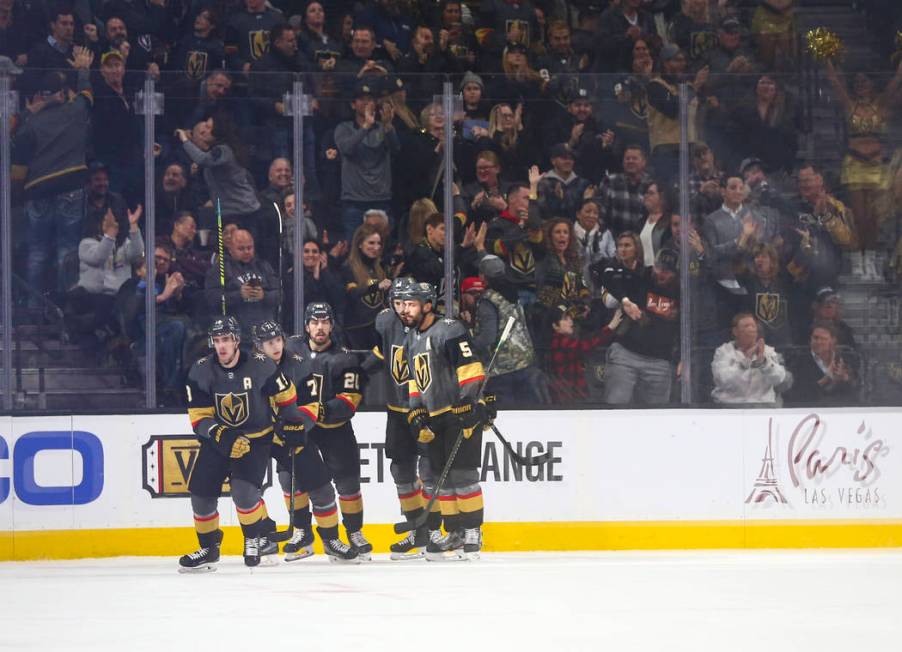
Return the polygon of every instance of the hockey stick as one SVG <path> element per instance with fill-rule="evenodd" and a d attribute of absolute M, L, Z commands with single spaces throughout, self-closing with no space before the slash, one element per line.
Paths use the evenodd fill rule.
<path fill-rule="evenodd" d="M 522 466 L 537 466 L 547 463 L 553 456 L 551 450 L 534 457 L 526 457 L 518 453 L 499 431 L 493 422 L 490 426 L 491 429 L 507 450 L 514 462 Z"/>
<path fill-rule="evenodd" d="M 282 215 L 277 202 L 272 202 L 277 215 L 279 232 L 278 245 L 279 256 L 278 257 L 278 273 L 280 289 L 280 297 L 277 309 L 277 322 L 281 323 L 282 309 L 285 296 L 283 285 L 283 277 L 284 273 L 283 264 L 283 254 L 282 250 L 283 244 L 282 240 L 283 236 L 283 222 Z"/>
<path fill-rule="evenodd" d="M 394 525 L 394 533 L 401 534 L 420 528 L 425 524 L 450 472 L 453 463 L 464 438 L 464 429 L 461 427 L 446 461 L 435 487 L 433 494 L 424 509 L 423 514 L 411 521 L 405 521 Z M 509 317 L 488 366 L 484 372 L 484 378 L 480 385 L 477 396 L 481 396 L 486 383 L 493 368 L 500 348 L 509 336 L 515 321 L 513 317 Z M 481 427 L 480 423 L 475 427 Z"/>
<path fill-rule="evenodd" d="M 275 530 L 266 536 L 270 541 L 277 542 L 283 542 L 288 540 L 293 536 L 294 528 L 295 495 L 296 489 L 295 460 L 295 446 L 291 446 L 289 451 L 290 469 L 290 487 L 289 510 L 289 523 L 287 529 L 282 531 Z M 286 440 L 285 445 L 289 445 Z"/>
<path fill-rule="evenodd" d="M 222 315 L 226 316 L 225 278 L 224 265 L 223 230 L 221 208 L 219 196 L 217 197 L 216 206 L 218 237 L 218 244 L 219 270 L 221 293 L 221 305 Z"/>

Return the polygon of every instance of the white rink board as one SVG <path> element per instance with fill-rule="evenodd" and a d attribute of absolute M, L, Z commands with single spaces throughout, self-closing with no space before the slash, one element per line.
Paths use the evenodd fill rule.
<path fill-rule="evenodd" d="M 509 439 L 535 454 L 551 448 L 555 459 L 540 468 L 515 474 L 510 464 L 505 464 L 501 443 L 490 433 L 484 433 L 486 520 L 491 522 L 612 521 L 902 519 L 902 413 L 896 409 L 820 410 L 817 417 L 803 410 L 760 410 L 530 411 L 502 413 L 496 424 Z M 16 531 L 185 526 L 191 510 L 186 497 L 155 498 L 142 486 L 147 455 L 141 450 L 153 435 L 189 435 L 189 423 L 185 415 L 0 417 L 0 531 Z M 368 523 L 391 523 L 399 517 L 395 491 L 383 453 L 385 414 L 364 412 L 353 419 L 361 450 L 365 514 Z M 103 451 L 73 452 L 71 448 L 38 451 L 30 464 L 24 463 L 27 442 L 38 441 L 51 431 L 93 442 Z M 786 500 L 755 503 L 753 496 L 771 431 L 774 470 L 769 495 L 780 495 Z M 66 504 L 39 504 L 41 487 L 69 488 L 84 484 L 93 467 L 94 498 L 81 487 Z M 272 486 L 266 493 L 267 506 L 277 520 L 285 516 L 280 490 Z M 236 525 L 234 510 L 221 509 L 223 525 Z M 34 482 L 26 487 L 29 465 Z"/>

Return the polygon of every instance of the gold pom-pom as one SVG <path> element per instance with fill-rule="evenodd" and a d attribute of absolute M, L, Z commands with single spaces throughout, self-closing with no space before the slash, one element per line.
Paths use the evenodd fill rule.
<path fill-rule="evenodd" d="M 839 60 L 845 51 L 845 47 L 837 34 L 823 27 L 819 27 L 806 33 L 807 47 L 813 58 L 818 61 Z"/>

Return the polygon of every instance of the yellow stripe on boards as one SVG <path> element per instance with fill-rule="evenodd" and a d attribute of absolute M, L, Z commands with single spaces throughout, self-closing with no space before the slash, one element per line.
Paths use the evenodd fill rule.
<path fill-rule="evenodd" d="M 902 547 L 902 520 L 863 520 L 795 521 L 658 521 L 602 522 L 489 523 L 484 526 L 484 550 L 491 552 L 642 550 L 776 548 L 865 548 Z M 120 556 L 179 556 L 196 549 L 198 544 L 194 529 L 190 525 L 177 528 L 153 528 L 0 532 L 0 560 L 66 559 Z M 366 524 L 363 531 L 377 552 L 387 552 L 389 545 L 400 539 L 389 524 Z M 223 554 L 241 554 L 243 539 L 239 527 L 224 527 Z M 317 552 L 322 552 L 318 539 L 315 544 Z"/>

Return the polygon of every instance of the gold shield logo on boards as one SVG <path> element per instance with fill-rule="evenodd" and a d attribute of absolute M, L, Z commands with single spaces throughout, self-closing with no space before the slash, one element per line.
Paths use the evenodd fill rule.
<path fill-rule="evenodd" d="M 148 442 L 142 446 L 142 485 L 152 498 L 185 498 L 189 497 L 188 484 L 200 451 L 200 443 L 194 435 L 176 434 L 151 435 Z M 267 468 L 263 486 L 268 487 L 272 485 L 271 469 Z M 222 486 L 222 495 L 229 495 L 230 489 L 229 482 L 225 481 Z"/>
<path fill-rule="evenodd" d="M 207 53 L 202 51 L 189 51 L 186 63 L 186 74 L 189 79 L 196 80 L 202 79 L 205 74 L 207 67 Z"/>
<path fill-rule="evenodd" d="M 232 393 L 224 394 L 216 394 L 215 397 L 217 414 L 224 424 L 231 427 L 237 427 L 246 422 L 249 416 L 248 393 L 246 392 L 239 394 Z"/>
<path fill-rule="evenodd" d="M 393 379 L 397 385 L 402 385 L 409 380 L 409 369 L 404 356 L 404 347 L 399 345 L 392 345 L 391 352 L 391 374 Z"/>
<path fill-rule="evenodd" d="M 250 49 L 251 55 L 255 60 L 260 58 L 265 55 L 269 48 L 270 33 L 266 30 L 257 30 L 249 32 L 248 36 L 250 43 Z"/>
<path fill-rule="evenodd" d="M 419 353 L 414 356 L 414 370 L 416 382 L 420 392 L 425 392 L 431 384 L 432 379 L 429 358 L 429 353 Z"/>

